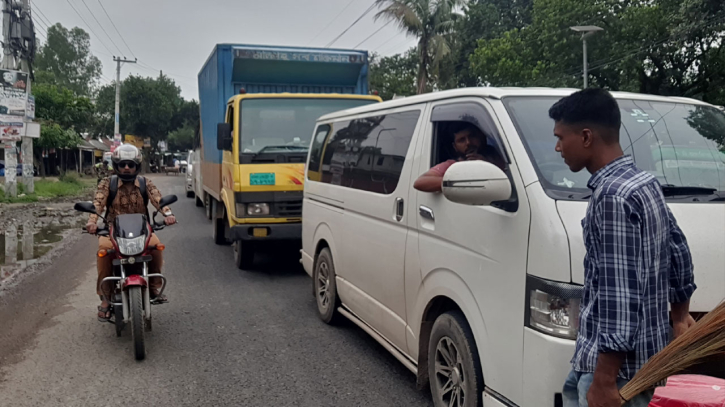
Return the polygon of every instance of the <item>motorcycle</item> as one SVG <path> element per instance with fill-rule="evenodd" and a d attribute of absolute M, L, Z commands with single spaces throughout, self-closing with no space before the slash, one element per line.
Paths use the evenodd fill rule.
<path fill-rule="evenodd" d="M 80 202 L 75 204 L 74 209 L 81 212 L 96 214 L 104 220 L 105 228 L 98 229 L 96 235 L 110 237 L 114 249 L 106 251 L 102 250 L 98 252 L 98 257 L 112 256 L 113 275 L 103 279 L 100 286 L 114 283 L 113 298 L 105 298 L 111 306 L 110 311 L 114 318 L 111 322 L 115 324 L 116 334 L 118 338 L 127 324 L 131 326 L 131 333 L 135 360 L 142 360 L 146 357 L 144 331 L 152 331 L 152 317 L 151 306 L 163 303 L 150 297 L 149 278 L 161 278 L 162 285 L 157 298 L 161 298 L 167 284 L 166 278 L 161 274 L 148 274 L 148 264 L 152 259 L 151 252 L 165 250 L 165 245 L 149 246 L 151 233 L 165 229 L 165 224 L 156 222 L 158 211 L 154 212 L 150 221 L 145 214 L 134 214 L 118 215 L 111 226 L 104 217 L 97 213 L 92 202 Z M 175 194 L 161 198 L 159 207 L 165 207 L 177 201 Z"/>

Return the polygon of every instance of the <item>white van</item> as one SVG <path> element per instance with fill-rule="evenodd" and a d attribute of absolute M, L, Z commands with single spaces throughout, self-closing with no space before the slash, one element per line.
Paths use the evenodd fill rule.
<path fill-rule="evenodd" d="M 587 189 L 588 173 L 572 173 L 554 150 L 553 122 L 548 116 L 548 108 L 575 89 L 511 89 L 477 88 L 433 93 L 330 114 L 319 119 L 310 150 L 304 194 L 302 263 L 312 278 L 320 316 L 328 323 L 343 315 L 364 329 L 417 375 L 420 387 L 429 382 L 436 405 L 489 406 L 560 406 L 562 388 L 573 356 L 583 275 L 584 247 L 581 224 L 591 192 Z M 725 155 L 719 150 L 725 134 L 725 114 L 709 105 L 695 100 L 614 92 L 622 112 L 621 142 L 627 154 L 633 155 L 639 167 L 654 174 L 666 188 L 667 201 L 691 244 L 698 287 L 691 304 L 692 311 L 705 312 L 714 308 L 725 295 L 725 192 L 725 163 Z M 414 180 L 434 165 L 451 158 L 447 129 L 464 121 L 478 126 L 507 161 L 506 172 L 486 162 L 456 162 L 446 173 L 442 195 L 414 191 Z M 462 399 L 461 404 L 449 403 L 454 396 Z"/>

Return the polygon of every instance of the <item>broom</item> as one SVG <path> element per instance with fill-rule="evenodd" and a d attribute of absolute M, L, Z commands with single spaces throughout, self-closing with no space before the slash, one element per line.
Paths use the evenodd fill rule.
<path fill-rule="evenodd" d="M 725 302 L 723 302 L 684 333 L 673 341 L 661 351 L 651 358 L 620 391 L 622 399 L 622 405 L 641 393 L 653 388 L 659 383 L 671 376 L 679 373 L 712 357 L 725 353 Z"/>

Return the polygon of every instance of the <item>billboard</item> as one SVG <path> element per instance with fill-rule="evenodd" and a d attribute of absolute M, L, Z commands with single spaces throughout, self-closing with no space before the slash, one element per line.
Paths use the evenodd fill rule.
<path fill-rule="evenodd" d="M 0 140 L 5 141 L 18 141 L 24 133 L 24 122 L 27 112 L 28 97 L 27 92 L 28 74 L 23 72 L 8 70 L 0 70 Z"/>

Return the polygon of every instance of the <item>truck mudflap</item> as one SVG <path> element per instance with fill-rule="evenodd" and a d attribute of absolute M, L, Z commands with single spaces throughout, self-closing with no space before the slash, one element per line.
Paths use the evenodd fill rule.
<path fill-rule="evenodd" d="M 301 240 L 302 230 L 302 223 L 284 223 L 282 224 L 244 224 L 236 225 L 231 228 L 231 239 L 234 241 L 270 241 L 293 240 Z"/>

